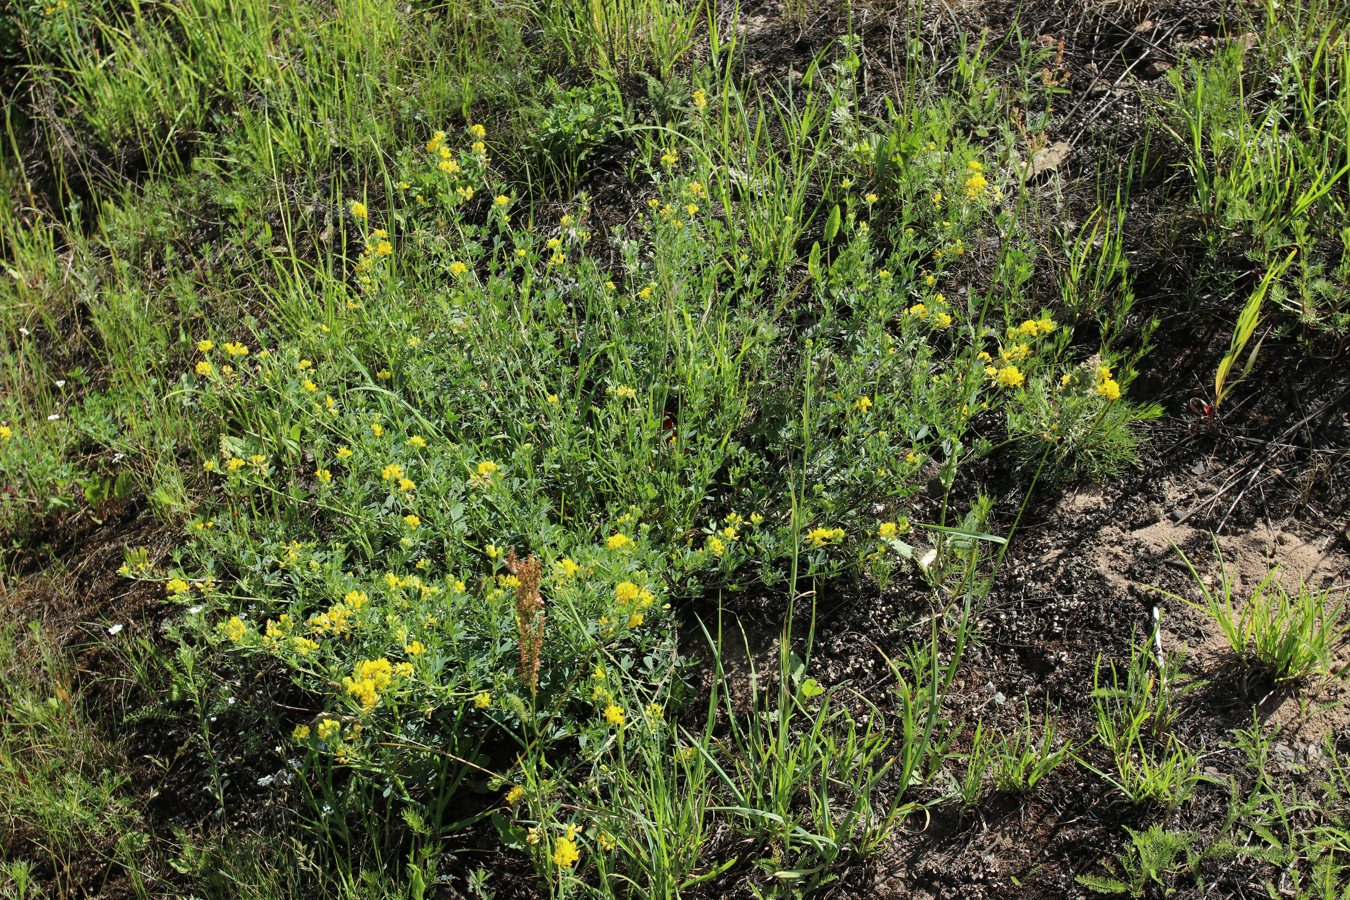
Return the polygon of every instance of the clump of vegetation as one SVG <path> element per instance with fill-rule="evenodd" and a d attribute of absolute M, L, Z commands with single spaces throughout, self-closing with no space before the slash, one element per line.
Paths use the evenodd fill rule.
<path fill-rule="evenodd" d="M 1216 782 L 1176 723 L 1193 680 L 1154 646 L 1097 654 L 1092 687 L 973 699 L 972 674 L 1007 608 L 1005 557 L 1024 520 L 1064 488 L 1136 472 L 1161 406 L 1136 381 L 1167 310 L 1145 307 L 1128 218 L 1139 160 L 1105 156 L 1097 186 L 1062 203 L 1047 186 L 1070 79 L 1062 43 L 936 31 L 926 10 L 903 8 L 903 83 L 882 103 L 875 91 L 875 37 L 847 20 L 785 68 L 757 52 L 739 13 L 660 0 L 487 4 L 55 1 L 0 10 L 0 60 L 23 59 L 0 83 L 8 104 L 0 163 L 0 538 L 0 605 L 24 619 L 79 620 L 80 638 L 59 648 L 38 625 L 0 629 L 0 808 L 8 820 L 0 887 L 19 895 L 99 893 L 111 881 L 133 894 L 398 896 L 803 894 L 839 886 L 847 873 L 943 816 L 972 817 L 989 801 L 1031 803 L 1059 778 L 1083 779 L 1144 817 L 1180 816 Z M 1333 220 L 1343 204 L 1342 45 L 1320 6 L 1289 22 L 1280 47 L 1302 61 L 1276 96 L 1246 90 L 1240 51 L 1177 67 L 1147 129 L 1186 141 L 1184 194 L 1211 253 L 1203 278 L 1229 264 L 1216 235 L 1242 234 L 1244 259 L 1264 272 L 1220 369 L 1213 406 L 1254 369 L 1263 326 L 1342 332 Z M 1226 581 L 1205 603 L 1242 657 L 1286 680 L 1333 667 L 1341 610 L 1267 580 L 1238 612 Z M 1195 832 L 1154 825 L 1129 832 L 1130 848 L 1092 888 L 1141 893 L 1196 874 L 1214 854 L 1181 854 Z M 1333 885 L 1344 850 L 1306 822 L 1299 871 Z M 882 610 L 848 627 L 849 660 L 818 642 L 841 607 Z M 164 812 L 157 779 L 191 798 L 192 817 Z M 42 606 L 32 585 L 47 570 L 70 575 Z M 819 11 L 794 1 L 781 17 L 794 30 Z"/>

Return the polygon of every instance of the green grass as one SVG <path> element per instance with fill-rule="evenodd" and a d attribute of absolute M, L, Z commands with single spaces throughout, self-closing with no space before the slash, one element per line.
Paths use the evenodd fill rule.
<path fill-rule="evenodd" d="M 1202 782 L 1197 757 L 1172 734 L 1176 686 L 1149 653 L 1097 666 L 1095 737 L 1064 735 L 1055 711 L 961 731 L 948 707 L 1009 538 L 998 504 L 1028 505 L 1049 485 L 1117 475 L 1137 463 L 1141 424 L 1162 412 L 1130 393 L 1152 326 L 1137 336 L 1126 227 L 1134 165 L 1103 176 L 1092 215 L 1067 228 L 1019 161 L 1043 141 L 1060 95 L 1054 52 L 1020 39 L 1000 47 L 963 33 L 950 66 L 911 28 L 903 89 L 883 107 L 864 96 L 865 39 L 845 28 L 791 78 L 759 73 L 727 11 L 664 0 L 515 4 L 92 2 L 0 12 L 0 51 L 23 59 L 0 161 L 0 367 L 0 527 L 17 561 L 63 528 L 143 504 L 172 553 L 127 546 L 121 586 L 162 600 L 156 636 L 107 643 L 147 703 L 111 731 L 163 720 L 198 767 L 212 820 L 191 831 L 147 831 L 116 740 L 85 719 L 65 656 L 16 626 L 0 639 L 0 811 L 19 825 L 5 851 L 6 889 L 22 895 L 33 872 L 58 896 L 93 853 L 142 897 L 155 877 L 202 896 L 428 896 L 454 877 L 487 897 L 495 880 L 550 896 L 686 896 L 733 882 L 775 896 L 823 888 L 949 803 L 973 810 L 993 791 L 1031 794 L 1073 757 L 1138 806 L 1181 807 Z M 1327 32 L 1293 76 L 1296 113 L 1248 110 L 1235 57 L 1179 70 L 1174 105 L 1159 113 L 1188 148 L 1186 170 L 1203 228 L 1247 228 L 1252 259 L 1266 262 L 1313 235 L 1266 302 L 1336 332 L 1341 312 L 1315 282 L 1338 271 L 1322 221 L 1336 212 L 1344 171 L 1313 161 L 1340 158 L 1339 100 L 1313 101 L 1338 75 L 1345 49 Z M 812 652 L 820 598 L 898 587 L 930 613 L 897 623 L 883 684 L 828 683 Z M 246 758 L 278 772 L 284 823 L 244 827 Z M 748 604 L 767 611 L 774 649 L 711 618 Z M 1266 156 L 1218 139 L 1220 127 L 1291 136 Z M 976 471 L 1010 470 L 1017 495 L 994 498 Z M 1312 41 L 1325 10 L 1282 37 L 1290 48 Z M 1143 853 L 1132 884 L 1175 871 Z M 1298 191 L 1261 194 L 1272 170 Z"/>

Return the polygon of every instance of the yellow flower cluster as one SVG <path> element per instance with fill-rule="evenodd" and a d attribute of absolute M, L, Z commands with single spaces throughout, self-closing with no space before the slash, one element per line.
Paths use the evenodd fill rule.
<path fill-rule="evenodd" d="M 806 540 L 808 545 L 812 547 L 822 547 L 842 540 L 846 534 L 843 528 L 831 528 L 817 527 L 808 532 Z"/>
<path fill-rule="evenodd" d="M 239 616 L 234 616 L 224 622 L 219 627 L 220 631 L 230 640 L 236 643 L 242 642 L 248 633 L 248 627 Z"/>
<path fill-rule="evenodd" d="M 1098 376 L 1095 391 L 1109 401 L 1114 401 L 1119 399 L 1121 395 L 1121 390 L 1118 382 L 1114 379 L 1112 370 L 1109 366 L 1101 365 L 1098 369 Z"/>
<path fill-rule="evenodd" d="M 353 669 L 353 675 L 343 679 L 343 685 L 347 693 L 355 697 L 366 711 L 372 709 L 379 703 L 379 693 L 390 686 L 393 676 L 393 666 L 386 658 L 380 658 L 375 660 L 363 660 L 358 662 Z"/>

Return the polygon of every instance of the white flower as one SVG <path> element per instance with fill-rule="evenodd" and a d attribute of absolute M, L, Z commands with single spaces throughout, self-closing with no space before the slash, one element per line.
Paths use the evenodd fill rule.
<path fill-rule="evenodd" d="M 122 631 L 124 627 L 123 623 L 118 623 L 108 628 L 107 631 L 109 635 L 116 635 Z"/>

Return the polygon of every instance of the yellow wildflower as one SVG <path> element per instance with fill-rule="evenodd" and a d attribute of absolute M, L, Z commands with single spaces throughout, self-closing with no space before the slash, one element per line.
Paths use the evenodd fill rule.
<path fill-rule="evenodd" d="M 1023 384 L 1025 378 L 1022 372 L 1014 365 L 1009 364 L 997 370 L 996 376 L 999 383 L 1005 387 L 1014 388 Z"/>
<path fill-rule="evenodd" d="M 563 837 L 556 842 L 554 851 L 551 858 L 554 864 L 560 868 L 570 868 L 574 866 L 580 857 L 576 844 L 571 838 Z"/>
<path fill-rule="evenodd" d="M 1119 384 L 1113 379 L 1106 379 L 1099 384 L 1095 390 L 1109 401 L 1114 401 L 1119 399 L 1121 395 L 1121 390 Z"/>
<path fill-rule="evenodd" d="M 219 625 L 219 627 L 223 634 L 232 641 L 237 643 L 243 640 L 249 630 L 247 626 L 238 616 L 234 616 Z"/>

